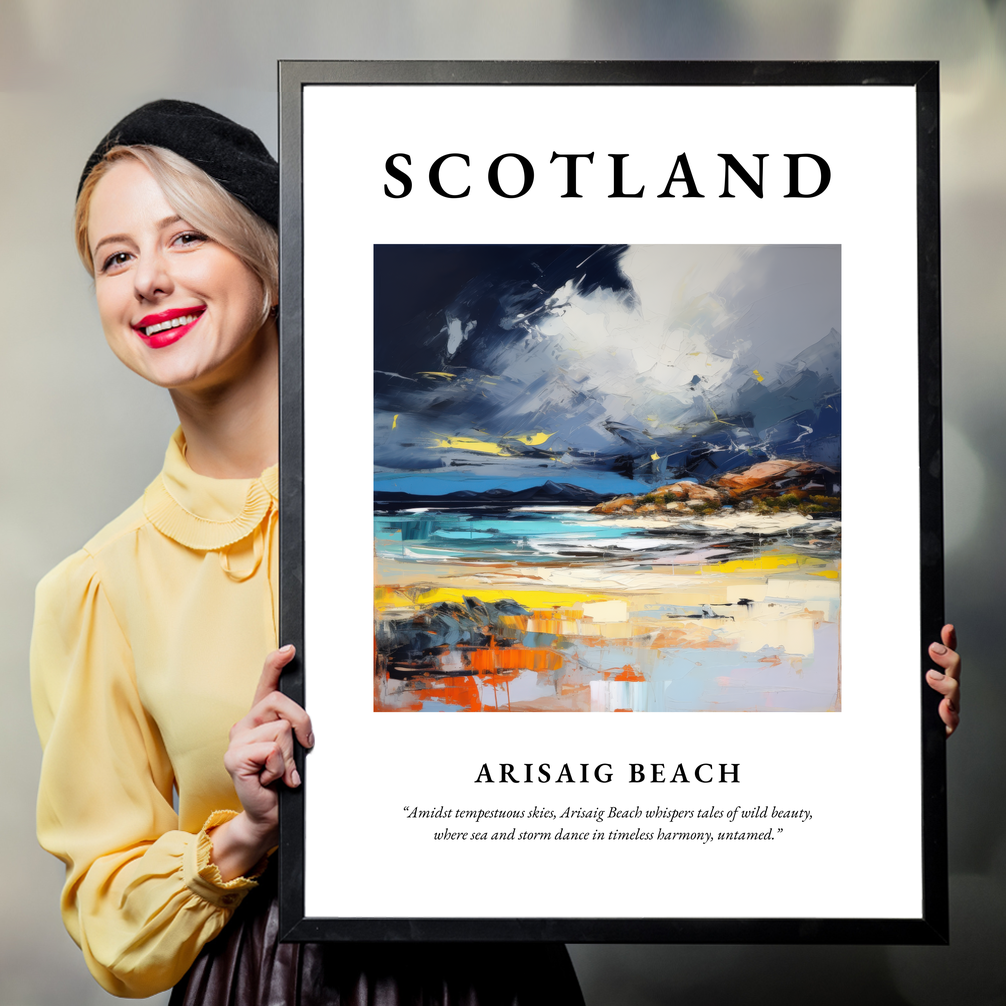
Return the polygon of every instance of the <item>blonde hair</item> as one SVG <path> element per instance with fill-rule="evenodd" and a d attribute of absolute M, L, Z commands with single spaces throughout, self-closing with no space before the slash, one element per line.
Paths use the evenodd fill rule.
<path fill-rule="evenodd" d="M 169 205 L 182 219 L 239 257 L 259 279 L 263 288 L 263 324 L 278 299 L 278 236 L 275 229 L 243 204 L 195 164 L 166 148 L 144 145 L 112 147 L 92 169 L 82 187 L 76 202 L 74 224 L 76 248 L 82 262 L 93 279 L 95 270 L 88 239 L 90 201 L 97 184 L 115 162 L 129 158 L 137 160 L 148 169 L 162 190 Z"/>

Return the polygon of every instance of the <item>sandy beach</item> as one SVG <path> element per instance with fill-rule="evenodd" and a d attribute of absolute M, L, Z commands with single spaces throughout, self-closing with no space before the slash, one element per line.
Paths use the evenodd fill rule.
<path fill-rule="evenodd" d="M 707 533 L 749 531 L 752 520 L 774 542 L 743 558 L 709 561 L 715 549 L 698 545 L 675 555 L 593 562 L 494 562 L 487 556 L 467 562 L 378 555 L 375 564 L 375 618 L 379 641 L 375 683 L 375 708 L 384 710 L 565 711 L 835 711 L 841 704 L 839 645 L 840 561 L 833 546 L 823 555 L 813 554 L 813 538 L 802 537 L 800 551 L 774 540 L 809 523 L 798 514 L 768 518 L 729 513 L 702 519 Z M 400 660 L 380 640 L 411 631 L 426 636 L 426 665 Z M 667 519 L 631 518 L 619 522 L 626 534 L 668 529 Z"/>

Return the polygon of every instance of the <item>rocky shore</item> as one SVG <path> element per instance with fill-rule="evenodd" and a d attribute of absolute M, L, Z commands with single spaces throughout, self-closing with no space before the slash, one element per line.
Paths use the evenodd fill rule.
<path fill-rule="evenodd" d="M 619 496 L 595 505 L 589 512 L 606 515 L 667 514 L 712 514 L 725 507 L 767 513 L 791 510 L 807 514 L 841 513 L 840 474 L 836 469 L 814 462 L 785 459 L 773 459 L 733 470 L 705 483 L 678 481 L 657 487 L 644 494 Z"/>

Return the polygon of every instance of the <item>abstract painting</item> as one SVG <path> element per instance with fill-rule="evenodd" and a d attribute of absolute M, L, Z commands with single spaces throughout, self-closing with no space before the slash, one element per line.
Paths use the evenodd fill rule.
<path fill-rule="evenodd" d="M 380 711 L 585 712 L 722 711 L 838 711 L 841 707 L 840 626 L 841 490 L 841 247 L 834 245 L 800 246 L 627 245 L 377 245 L 374 251 L 374 403 L 375 709 Z"/>

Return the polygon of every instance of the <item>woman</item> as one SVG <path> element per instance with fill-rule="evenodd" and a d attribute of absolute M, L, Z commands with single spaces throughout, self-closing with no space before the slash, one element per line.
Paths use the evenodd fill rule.
<path fill-rule="evenodd" d="M 292 738 L 310 748 L 313 738 L 308 714 L 277 690 L 279 675 L 294 654 L 291 646 L 276 650 L 278 388 L 277 269 L 278 171 L 256 135 L 202 106 L 163 100 L 142 107 L 114 126 L 87 163 L 78 192 L 76 234 L 79 254 L 92 276 L 106 340 L 126 367 L 170 392 L 180 419 L 161 472 L 140 500 L 48 575 L 38 589 L 32 652 L 33 703 L 44 752 L 38 808 L 39 842 L 67 865 L 62 902 L 63 919 L 99 984 L 118 996 L 147 996 L 175 985 L 172 1003 L 336 1003 L 379 999 L 383 1003 L 583 1003 L 572 967 L 561 944 L 514 947 L 427 945 L 279 945 L 270 852 L 277 843 L 277 785 L 298 786 Z"/>

